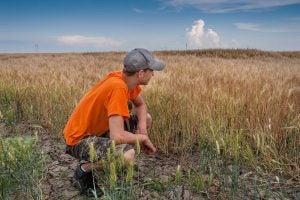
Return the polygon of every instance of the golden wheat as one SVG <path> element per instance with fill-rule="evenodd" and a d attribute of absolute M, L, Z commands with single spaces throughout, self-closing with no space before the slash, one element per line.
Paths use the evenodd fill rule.
<path fill-rule="evenodd" d="M 156 55 L 167 63 L 166 69 L 161 72 L 156 72 L 150 84 L 144 88 L 144 95 L 153 118 L 153 126 L 150 133 L 153 140 L 160 150 L 164 152 L 191 152 L 202 137 L 213 145 L 218 153 L 229 155 L 236 159 L 246 159 L 255 166 L 254 158 L 260 159 L 264 166 L 286 170 L 291 173 L 300 172 L 299 166 L 300 136 L 299 92 L 300 82 L 300 57 L 298 52 L 283 53 L 243 50 L 207 50 L 209 51 L 157 52 Z M 0 55 L 0 93 L 2 97 L 0 111 L 4 119 L 12 115 L 11 120 L 28 120 L 50 128 L 60 135 L 68 117 L 80 99 L 87 90 L 111 70 L 122 69 L 122 60 L 125 53 L 88 53 L 86 54 L 32 54 Z"/>

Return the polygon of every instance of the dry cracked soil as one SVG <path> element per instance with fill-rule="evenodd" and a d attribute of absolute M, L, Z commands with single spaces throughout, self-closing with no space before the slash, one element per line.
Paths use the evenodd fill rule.
<path fill-rule="evenodd" d="M 61 199 L 70 200 L 93 199 L 80 194 L 78 190 L 72 186 L 72 178 L 75 170 L 79 163 L 78 160 L 65 153 L 65 143 L 61 136 L 58 136 L 50 133 L 45 129 L 39 126 L 33 125 L 29 123 L 21 123 L 14 127 L 5 125 L 2 121 L 1 126 L 1 137 L 25 136 L 33 136 L 35 132 L 38 132 L 38 146 L 37 150 L 42 151 L 46 158 L 43 180 L 41 180 L 42 198 L 45 199 Z M 163 187 L 163 184 L 169 183 L 170 179 L 175 176 L 176 169 L 179 162 L 179 158 L 175 156 L 161 154 L 160 152 L 155 155 L 151 156 L 141 154 L 138 159 L 139 177 L 139 182 L 155 183 L 156 187 L 141 186 L 136 192 L 136 198 L 141 200 L 152 199 L 201 199 L 198 194 L 193 194 L 182 186 L 175 187 L 171 190 L 168 190 L 162 193 L 160 188 L 157 187 Z"/>
<path fill-rule="evenodd" d="M 72 186 L 72 178 L 75 168 L 80 164 L 78 160 L 65 153 L 65 143 L 61 140 L 51 136 L 50 134 L 42 134 L 40 139 L 41 143 L 41 147 L 48 156 L 45 176 L 42 181 L 43 199 L 87 199 L 87 197 L 80 195 L 77 189 Z M 139 188 L 136 193 L 137 200 L 138 199 L 144 200 L 149 199 L 191 199 L 195 200 L 204 198 L 199 197 L 199 194 L 193 193 L 182 186 L 175 187 L 162 193 L 157 191 L 162 184 L 167 184 L 171 178 L 175 176 L 176 169 L 180 160 L 174 156 L 159 154 L 152 156 L 144 155 L 142 154 L 139 159 L 139 176 L 140 182 L 146 182 L 150 183 L 151 181 L 159 180 L 156 184 L 155 189 L 144 187 Z"/>

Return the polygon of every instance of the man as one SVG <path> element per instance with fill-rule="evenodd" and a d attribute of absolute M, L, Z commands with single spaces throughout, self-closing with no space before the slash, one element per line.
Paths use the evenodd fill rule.
<path fill-rule="evenodd" d="M 133 161 L 135 157 L 135 151 L 133 145 L 138 141 L 145 152 L 149 154 L 155 153 L 156 149 L 149 138 L 147 131 L 151 124 L 151 117 L 147 111 L 147 107 L 141 95 L 141 89 L 140 85 L 147 85 L 154 74 L 154 70 L 161 71 L 165 66 L 164 62 L 155 58 L 147 49 L 137 48 L 128 53 L 124 59 L 124 66 L 123 71 L 119 71 L 111 72 L 88 91 L 79 103 L 73 112 L 64 130 L 64 135 L 67 145 L 66 152 L 76 158 L 87 161 L 79 165 L 75 171 L 74 176 L 74 183 L 81 193 L 86 194 L 90 193 L 94 186 L 93 182 L 92 169 L 101 169 L 100 162 L 91 163 L 89 156 L 89 146 L 92 142 L 99 159 L 104 159 L 108 148 L 110 148 L 111 141 L 115 141 L 117 152 L 124 154 L 125 164 Z M 127 102 L 132 102 L 134 106 L 130 114 Z"/>

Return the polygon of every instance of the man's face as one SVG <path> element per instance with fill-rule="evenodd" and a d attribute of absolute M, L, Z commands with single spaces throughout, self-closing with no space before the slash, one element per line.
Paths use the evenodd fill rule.
<path fill-rule="evenodd" d="M 142 70 L 139 72 L 140 80 L 140 85 L 147 85 L 152 77 L 153 75 L 154 77 L 154 73 L 152 69 L 144 69 L 146 70 Z"/>

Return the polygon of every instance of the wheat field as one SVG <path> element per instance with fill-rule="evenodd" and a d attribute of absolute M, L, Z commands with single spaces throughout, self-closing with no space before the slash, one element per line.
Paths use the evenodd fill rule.
<path fill-rule="evenodd" d="M 199 50 L 197 51 L 171 51 L 155 52 L 155 55 L 166 62 L 166 67 L 164 71 L 155 73 L 149 85 L 143 87 L 143 95 L 153 119 L 153 125 L 150 132 L 150 136 L 161 153 L 172 154 L 189 155 L 197 148 L 207 146 L 218 155 L 241 161 L 254 170 L 259 166 L 266 171 L 277 172 L 291 178 L 294 184 L 300 184 L 300 52 L 265 52 L 257 50 Z M 70 114 L 80 99 L 88 89 L 110 71 L 122 69 L 122 62 L 125 52 L 110 52 L 105 53 L 35 54 L 6 54 L 0 55 L 0 119 L 11 125 L 24 121 L 39 125 L 49 130 L 58 137 L 62 139 L 62 130 Z"/>

